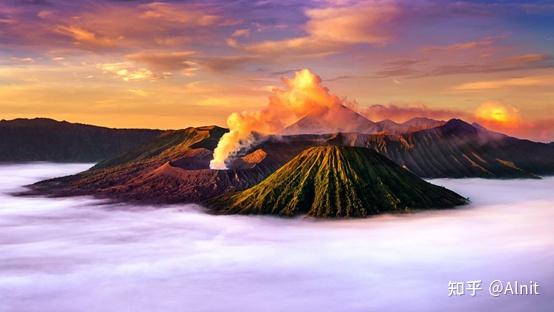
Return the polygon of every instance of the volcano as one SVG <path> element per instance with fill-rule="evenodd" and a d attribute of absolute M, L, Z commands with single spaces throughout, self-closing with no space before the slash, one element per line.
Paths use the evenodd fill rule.
<path fill-rule="evenodd" d="M 384 120 L 377 122 L 380 132 L 388 134 L 401 134 L 414 132 L 429 129 L 438 127 L 443 125 L 447 122 L 440 120 L 436 120 L 428 118 L 420 117 L 416 117 L 406 121 L 402 123 L 397 123 L 391 120 Z"/>
<path fill-rule="evenodd" d="M 320 146 L 305 150 L 257 185 L 243 191 L 231 194 L 225 194 L 208 201 L 207 205 L 217 214 L 267 214 L 292 217 L 298 215 L 338 218 L 351 217 L 364 217 L 375 214 L 393 212 L 407 212 L 413 209 L 429 209 L 448 208 L 467 203 L 463 197 L 445 188 L 433 185 L 419 178 L 387 158 L 371 149 L 358 147 Z"/>
<path fill-rule="evenodd" d="M 371 121 L 363 116 L 343 105 L 336 105 L 336 106 L 311 113 L 305 116 L 293 124 L 290 125 L 283 130 L 281 134 L 287 135 L 296 134 L 317 134 L 343 132 L 370 133 L 374 133 L 378 131 L 379 127 L 376 123 Z"/>
<path fill-rule="evenodd" d="M 444 125 L 445 121 L 430 119 L 431 118 L 416 117 L 402 123 L 397 123 L 391 120 L 384 120 L 377 122 L 373 122 L 362 115 L 343 105 L 337 105 L 330 108 L 315 111 L 305 116 L 296 122 L 285 128 L 280 134 L 285 135 L 310 134 L 345 133 L 376 134 L 376 133 L 393 134 L 398 134 L 409 133 L 438 127 Z"/>
<path fill-rule="evenodd" d="M 328 145 L 362 147 L 377 151 L 417 176 L 423 178 L 461 178 L 470 177 L 493 178 L 538 178 L 543 175 L 554 175 L 554 145 L 528 141 L 490 132 L 484 128 L 454 119 L 438 127 L 400 135 L 345 133 L 313 134 L 268 137 L 263 141 L 253 146 L 229 164 L 229 170 L 212 170 L 208 167 L 216 145 L 227 129 L 212 126 L 166 131 L 153 141 L 122 154 L 102 161 L 89 170 L 75 175 L 42 181 L 32 185 L 27 193 L 33 195 L 39 194 L 60 196 L 93 195 L 119 200 L 152 203 L 200 202 L 226 193 L 241 191 L 259 183 L 307 148 Z"/>

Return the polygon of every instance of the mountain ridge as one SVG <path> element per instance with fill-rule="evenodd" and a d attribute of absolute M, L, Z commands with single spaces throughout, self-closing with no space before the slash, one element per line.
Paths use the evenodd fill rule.
<path fill-rule="evenodd" d="M 342 105 L 313 112 L 301 118 L 281 131 L 280 135 L 317 134 L 323 134 L 341 132 L 353 132 L 365 134 L 375 134 L 379 133 L 390 134 L 398 134 L 418 131 L 433 128 L 443 125 L 445 121 L 432 119 L 424 117 L 414 117 L 404 122 L 400 123 L 387 119 L 376 122 L 371 120 L 359 113 L 343 105 Z"/>
<path fill-rule="evenodd" d="M 307 148 L 324 145 L 364 147 L 373 149 L 419 177 L 430 178 L 459 178 L 470 177 L 493 178 L 537 178 L 541 175 L 554 174 L 554 145 L 522 140 L 503 135 L 499 136 L 476 128 L 460 120 L 453 120 L 440 127 L 399 135 L 345 133 L 323 134 L 310 134 L 286 136 L 270 136 L 251 147 L 236 159 L 230 162 L 230 170 L 209 170 L 209 163 L 213 156 L 213 148 L 227 129 L 216 127 L 201 127 L 167 132 L 154 142 L 140 146 L 131 151 L 100 163 L 92 169 L 76 175 L 44 181 L 32 185 L 29 194 L 45 194 L 62 196 L 81 195 L 96 195 L 125 200 L 168 203 L 183 202 L 197 202 L 232 191 L 239 191 L 258 183 Z"/>
<path fill-rule="evenodd" d="M 20 118 L 12 120 L 0 120 L 0 162 L 52 161 L 57 162 L 94 162 L 113 157 L 135 147 L 157 139 L 164 131 L 153 129 L 114 129 L 105 127 L 55 120 L 47 118 L 37 118 L 31 119 Z"/>

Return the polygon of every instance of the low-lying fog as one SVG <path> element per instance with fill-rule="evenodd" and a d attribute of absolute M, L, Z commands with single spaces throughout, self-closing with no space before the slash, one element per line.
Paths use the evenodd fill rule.
<path fill-rule="evenodd" d="M 98 205 L 99 201 L 89 198 L 22 198 L 8 195 L 37 180 L 81 171 L 87 165 L 36 164 L 0 165 L 0 311 L 314 311 L 542 311 L 552 311 L 554 304 L 554 178 L 539 180 L 433 180 L 472 199 L 471 205 L 455 210 L 377 217 L 361 220 L 322 221 L 241 216 L 214 216 L 203 213 L 194 204 L 157 209 L 119 205 Z M 490 297 L 487 283 L 496 279 L 507 281 L 538 281 L 541 295 Z M 458 281 L 483 280 L 483 288 L 476 296 L 448 297 L 449 280 Z"/>

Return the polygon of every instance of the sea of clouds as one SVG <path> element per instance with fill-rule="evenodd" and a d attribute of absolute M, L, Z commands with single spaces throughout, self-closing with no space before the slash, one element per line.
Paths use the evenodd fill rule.
<path fill-rule="evenodd" d="M 359 220 L 325 221 L 301 218 L 291 219 L 251 216 L 215 216 L 206 214 L 196 205 L 167 206 L 162 209 L 105 203 L 89 197 L 69 198 L 17 197 L 9 195 L 20 190 L 22 186 L 42 179 L 81 171 L 91 165 L 33 163 L 0 165 L 0 311 L 262 311 L 499 311 L 552 311 L 554 302 L 554 177 L 538 180 L 435 180 L 431 182 L 448 187 L 471 199 L 471 205 L 452 210 L 400 215 L 388 215 Z M 487 283 L 496 279 L 507 281 L 537 281 L 541 295 L 490 297 Z M 475 296 L 448 297 L 448 281 L 482 280 L 484 289 Z"/>

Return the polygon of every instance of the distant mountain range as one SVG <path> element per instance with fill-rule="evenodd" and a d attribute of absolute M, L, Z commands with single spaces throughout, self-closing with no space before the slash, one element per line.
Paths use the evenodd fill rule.
<path fill-rule="evenodd" d="M 155 140 L 118 156 L 101 162 L 88 171 L 72 176 L 43 181 L 32 186 L 32 192 L 60 195 L 76 195 L 91 194 L 129 201 L 174 203 L 179 202 L 200 202 L 225 193 L 243 190 L 260 182 L 308 147 L 325 145 L 365 147 L 375 150 L 419 177 L 430 178 L 451 178 L 474 177 L 497 178 L 533 178 L 554 173 L 554 144 L 547 144 L 518 139 L 489 131 L 479 126 L 470 124 L 458 119 L 453 119 L 438 127 L 404 134 L 390 134 L 333 133 L 325 134 L 283 135 L 271 136 L 253 146 L 230 164 L 230 170 L 210 170 L 209 165 L 213 151 L 220 137 L 228 130 L 217 127 L 202 127 L 164 132 Z"/>
<path fill-rule="evenodd" d="M 113 129 L 76 123 L 62 122 L 44 118 L 30 119 L 0 120 L 0 162 L 52 161 L 57 162 L 95 162 L 110 158 L 158 138 L 163 131 L 158 130 L 138 129 Z"/>
<path fill-rule="evenodd" d="M 342 105 L 338 105 L 331 108 L 326 109 L 309 114 L 284 129 L 281 133 L 285 135 L 304 134 L 321 134 L 343 132 L 348 132 L 366 134 L 384 133 L 389 134 L 397 134 L 429 129 L 442 125 L 446 122 L 420 117 L 413 118 L 403 123 L 399 123 L 389 120 L 374 122 L 354 111 Z"/>
<path fill-rule="evenodd" d="M 375 133 L 379 131 L 379 127 L 376 123 L 371 121 L 359 114 L 342 105 L 337 105 L 337 106 L 312 113 L 305 116 L 286 128 L 280 133 L 285 135 L 300 134 L 317 134 L 339 132 Z"/>
<path fill-rule="evenodd" d="M 519 139 L 490 131 L 476 124 L 470 124 L 458 119 L 453 119 L 439 126 L 423 130 L 398 134 L 331 133 L 314 135 L 310 134 L 271 137 L 250 149 L 259 153 L 263 152 L 269 156 L 258 164 L 249 164 L 258 167 L 268 166 L 272 168 L 273 159 L 271 155 L 295 155 L 307 146 L 331 144 L 346 146 L 370 147 L 385 155 L 397 163 L 421 177 L 428 178 L 457 178 L 472 177 L 495 178 L 533 178 L 554 173 L 554 144 L 548 144 Z"/>
<path fill-rule="evenodd" d="M 386 157 L 371 149 L 359 147 L 349 147 L 329 145 L 307 148 L 261 182 L 241 192 L 228 193 L 209 200 L 206 204 L 216 213 L 229 214 L 268 214 L 291 217 L 298 215 L 339 218 L 352 217 L 362 217 L 387 212 L 405 212 L 417 209 L 449 208 L 466 203 L 465 199 L 459 195 L 442 187 L 436 186 L 425 181 L 399 166 Z"/>
<path fill-rule="evenodd" d="M 338 133 L 314 136 L 310 135 L 289 136 L 284 140 L 275 139 L 266 141 L 257 147 L 263 150 L 277 150 L 289 148 L 296 145 L 301 141 L 303 145 L 308 141 L 314 144 L 337 144 L 347 146 L 371 147 L 390 158 L 398 164 L 408 169 L 420 177 L 431 178 L 459 178 L 468 177 L 501 178 L 535 177 L 554 173 L 554 144 L 546 144 L 519 139 L 489 131 L 480 126 L 470 124 L 458 119 L 453 119 L 438 127 L 414 132 L 395 135 L 384 135 L 352 133 Z"/>
<path fill-rule="evenodd" d="M 116 129 L 43 118 L 27 119 L 0 120 L 0 162 L 52 161 L 57 162 L 98 162 L 103 161 L 112 162 L 114 158 L 144 144 L 151 142 L 158 143 L 171 136 L 171 131 L 143 129 Z M 295 134 L 324 134 L 342 132 L 353 132 L 365 134 L 383 133 L 396 134 L 411 132 L 441 126 L 445 122 L 424 118 L 415 118 L 403 123 L 398 123 L 388 120 L 377 122 L 372 122 L 361 115 L 341 105 L 331 110 L 326 110 L 306 116 L 283 130 L 282 134 L 288 135 Z"/>
<path fill-rule="evenodd" d="M 419 131 L 433 128 L 438 127 L 446 123 L 445 121 L 421 117 L 416 117 L 402 123 L 397 123 L 393 121 L 389 120 L 384 120 L 377 123 L 379 132 L 386 134 L 399 134 Z"/>

